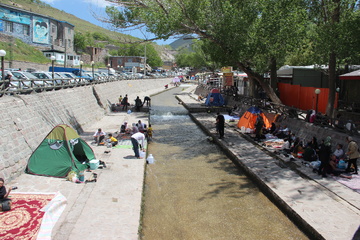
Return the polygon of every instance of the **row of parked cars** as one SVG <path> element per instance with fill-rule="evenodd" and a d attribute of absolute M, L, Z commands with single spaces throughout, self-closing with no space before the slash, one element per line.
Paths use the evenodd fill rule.
<path fill-rule="evenodd" d="M 68 87 L 91 84 L 92 82 L 98 83 L 117 80 L 128 79 L 160 78 L 170 77 L 162 74 L 153 74 L 149 73 L 145 76 L 144 74 L 138 73 L 129 73 L 123 72 L 110 75 L 106 72 L 96 72 L 84 71 L 84 70 L 72 73 L 73 72 L 56 72 L 34 71 L 29 72 L 25 71 L 21 71 L 18 69 L 5 69 L 5 76 L 11 74 L 10 82 L 6 81 L 4 82 L 0 81 L 0 91 L 20 91 L 22 92 L 39 91 L 57 89 Z M 1 77 L 2 75 L 1 69 L 0 71 Z"/>

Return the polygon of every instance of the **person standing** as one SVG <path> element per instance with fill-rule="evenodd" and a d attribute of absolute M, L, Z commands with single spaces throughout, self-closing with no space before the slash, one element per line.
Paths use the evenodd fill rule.
<path fill-rule="evenodd" d="M 135 103 L 136 111 L 138 111 L 139 112 L 141 108 L 143 105 L 143 104 L 140 98 L 139 97 L 138 95 L 136 99 L 135 98 Z"/>
<path fill-rule="evenodd" d="M 262 134 L 262 130 L 264 125 L 264 121 L 262 116 L 261 116 L 258 112 L 257 117 L 255 124 L 255 136 L 256 134 L 255 140 L 260 141 Z"/>
<path fill-rule="evenodd" d="M 319 149 L 318 155 L 321 162 L 321 163 L 318 170 L 318 174 L 321 175 L 323 176 L 321 177 L 327 177 L 326 173 L 329 171 L 329 167 L 330 157 L 332 152 L 331 147 L 331 138 L 332 137 L 328 136 L 320 146 Z"/>
<path fill-rule="evenodd" d="M 357 163 L 357 158 L 359 158 L 360 157 L 359 148 L 358 144 L 355 142 L 351 136 L 345 137 L 348 144 L 348 146 L 346 154 L 348 157 L 349 158 L 347 167 L 346 172 L 350 172 L 351 165 L 355 166 L 354 167 L 354 173 L 352 174 L 358 174 Z"/>
<path fill-rule="evenodd" d="M 122 100 L 122 106 L 123 104 L 122 110 L 123 110 L 127 111 L 128 109 L 128 104 L 129 106 L 128 101 L 128 95 L 126 94 L 124 98 Z"/>
<path fill-rule="evenodd" d="M 218 112 L 217 114 L 216 123 L 216 127 L 219 134 L 219 139 L 221 139 L 225 136 L 224 135 L 225 119 L 223 115 Z"/>
<path fill-rule="evenodd" d="M 133 147 L 133 148 L 135 155 L 136 158 L 140 159 L 141 157 L 140 158 L 139 148 L 143 151 L 144 149 L 144 145 L 145 135 L 139 131 L 131 136 L 131 140 Z M 141 143 L 139 147 L 139 143 L 139 142 L 141 139 Z"/>

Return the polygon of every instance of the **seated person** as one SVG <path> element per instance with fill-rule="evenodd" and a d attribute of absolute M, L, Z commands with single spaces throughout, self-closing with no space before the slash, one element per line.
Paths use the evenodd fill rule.
<path fill-rule="evenodd" d="M 349 179 L 353 178 L 352 177 L 351 175 L 349 176 L 345 174 L 343 174 L 344 172 L 345 171 L 338 168 L 337 167 L 338 161 L 339 161 L 335 155 L 333 154 L 330 156 L 329 167 L 327 170 L 327 173 L 332 175 L 341 177 Z"/>
<path fill-rule="evenodd" d="M 132 126 L 131 130 L 131 134 L 135 134 L 135 133 L 139 132 L 139 130 L 135 123 L 133 123 Z"/>
<path fill-rule="evenodd" d="M 296 146 L 295 144 L 294 147 L 292 149 L 292 155 L 295 157 L 302 158 L 302 155 L 304 151 L 303 145 L 302 141 L 299 141 Z"/>
<path fill-rule="evenodd" d="M 125 133 L 127 128 L 127 121 L 126 121 L 121 125 L 120 129 L 120 133 Z"/>
<path fill-rule="evenodd" d="M 342 144 L 338 144 L 336 147 L 336 149 L 333 154 L 335 155 L 337 159 L 340 159 L 344 158 L 344 150 L 342 149 L 343 145 Z"/>
<path fill-rule="evenodd" d="M 112 134 L 108 134 L 108 138 L 110 142 L 112 145 L 112 146 L 116 146 L 118 144 L 118 140 L 114 137 L 113 136 Z"/>
<path fill-rule="evenodd" d="M 285 138 L 284 141 L 284 145 L 283 143 L 282 149 L 285 153 L 289 154 L 290 152 L 290 142 L 288 138 Z"/>
<path fill-rule="evenodd" d="M 0 178 L 0 211 L 3 211 L 10 210 L 11 206 L 11 201 L 8 197 L 10 193 L 13 188 L 11 186 L 7 192 L 5 185 L 4 187 L 4 179 L 2 178 Z"/>
<path fill-rule="evenodd" d="M 278 138 L 283 138 L 281 139 L 288 137 L 289 137 L 290 133 L 290 132 L 289 128 L 285 125 L 284 126 L 280 128 L 280 129 L 276 135 Z"/>
<path fill-rule="evenodd" d="M 315 151 L 312 147 L 311 143 L 308 143 L 305 148 L 303 154 L 303 159 L 306 161 L 310 161 L 308 162 L 315 161 L 317 160 L 317 156 Z"/>
<path fill-rule="evenodd" d="M 136 126 L 137 126 L 139 131 L 143 133 L 145 132 L 146 128 L 146 124 L 142 123 L 141 120 L 138 120 L 138 122 Z"/>
<path fill-rule="evenodd" d="M 104 139 L 106 135 L 107 134 L 103 131 L 101 130 L 103 129 L 99 128 L 98 131 L 95 132 L 93 136 L 94 138 L 95 143 L 100 144 Z"/>

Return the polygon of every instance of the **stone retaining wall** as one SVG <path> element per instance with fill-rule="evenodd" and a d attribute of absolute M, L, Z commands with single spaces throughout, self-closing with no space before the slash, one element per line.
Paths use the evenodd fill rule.
<path fill-rule="evenodd" d="M 114 103 L 118 102 L 118 96 L 128 94 L 130 104 L 134 104 L 134 99 L 138 96 L 142 99 L 147 95 L 151 95 L 163 90 L 163 86 L 172 81 L 169 79 L 147 79 L 145 80 L 132 80 L 111 82 L 97 85 L 72 88 L 26 95 L 6 96 L 0 97 L 0 107 L 2 111 L 0 119 L 0 132 L 1 136 L 0 143 L 0 176 L 8 181 L 23 173 L 29 157 L 36 148 L 53 127 L 59 124 L 67 124 L 78 130 L 79 133 L 83 133 L 83 127 L 91 123 L 98 121 L 110 111 L 109 102 Z"/>

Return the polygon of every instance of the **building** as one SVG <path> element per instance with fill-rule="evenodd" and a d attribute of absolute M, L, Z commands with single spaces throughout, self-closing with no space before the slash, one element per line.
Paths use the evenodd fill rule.
<path fill-rule="evenodd" d="M 145 63 L 145 57 L 137 56 L 110 56 L 108 64 L 110 65 L 109 67 L 113 68 L 119 71 L 134 72 L 142 72 L 144 71 L 144 67 L 146 64 L 146 68 L 147 72 L 152 70 L 150 66 L 149 65 Z"/>
<path fill-rule="evenodd" d="M 28 44 L 36 47 L 43 51 L 45 56 L 49 58 L 52 56 L 56 56 L 56 63 L 65 65 L 67 60 L 72 65 L 79 65 L 80 57 L 74 52 L 74 25 L 64 21 L 60 21 L 50 17 L 22 9 L 15 6 L 0 3 L 0 33 L 2 33 L 19 39 Z"/>

